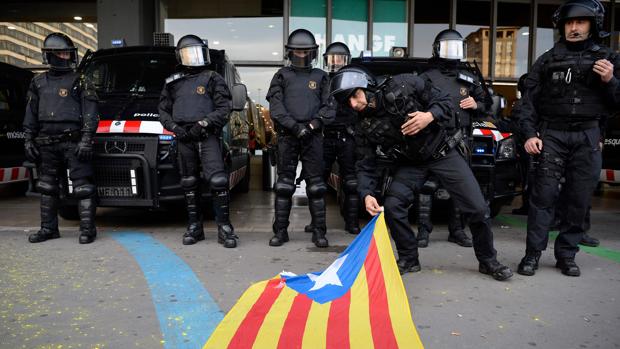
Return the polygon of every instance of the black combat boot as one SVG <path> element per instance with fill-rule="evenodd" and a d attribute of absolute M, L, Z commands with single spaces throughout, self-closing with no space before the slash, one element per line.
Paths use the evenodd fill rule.
<path fill-rule="evenodd" d="M 325 227 L 315 227 L 315 228 L 312 234 L 312 241 L 315 245 L 315 246 L 320 248 L 324 248 L 328 247 L 328 241 L 325 236 L 326 235 L 326 231 Z"/>
<path fill-rule="evenodd" d="M 448 242 L 452 242 L 464 247 L 472 247 L 473 245 L 471 238 L 469 238 L 465 232 L 465 231 L 461 229 L 462 230 L 457 230 L 449 233 Z"/>
<path fill-rule="evenodd" d="M 187 230 L 183 237 L 182 241 L 184 245 L 191 245 L 205 239 L 203 228 L 202 219 L 199 202 L 200 198 L 197 191 L 186 191 L 185 194 L 186 202 L 186 206 L 188 213 L 188 223 Z"/>
<path fill-rule="evenodd" d="M 419 248 L 424 248 L 428 247 L 429 243 L 429 238 L 430 232 L 422 225 L 420 225 L 418 229 L 418 234 L 416 239 Z"/>
<path fill-rule="evenodd" d="M 97 233 L 95 225 L 95 221 L 96 209 L 95 199 L 91 197 L 92 198 L 88 198 L 80 200 L 78 205 L 80 221 L 79 236 L 79 244 L 88 244 L 94 242 L 96 238 Z"/>
<path fill-rule="evenodd" d="M 483 274 L 491 275 L 495 280 L 499 281 L 503 281 L 508 279 L 512 277 L 513 273 L 510 268 L 500 263 L 496 260 L 494 260 L 487 262 L 479 262 L 479 272 Z"/>
<path fill-rule="evenodd" d="M 528 251 L 519 264 L 517 272 L 522 275 L 533 276 L 538 267 L 539 260 L 541 256 L 541 251 L 536 251 L 532 252 Z"/>
<path fill-rule="evenodd" d="M 304 232 L 308 233 L 312 233 L 314 230 L 314 224 L 312 221 L 311 223 L 305 226 L 304 228 Z"/>
<path fill-rule="evenodd" d="M 234 233 L 234 229 L 231 224 L 226 224 L 224 225 L 218 225 L 218 243 L 223 244 L 224 247 L 229 248 L 234 248 L 237 246 L 237 242 L 238 236 Z"/>
<path fill-rule="evenodd" d="M 562 274 L 569 276 L 578 277 L 580 276 L 580 269 L 577 265 L 574 260 L 574 258 L 561 258 L 557 260 L 556 264 L 556 268 L 558 268 L 561 270 Z"/>
<path fill-rule="evenodd" d="M 328 241 L 325 237 L 326 229 L 325 202 L 322 196 L 318 197 L 309 197 L 309 207 L 314 227 L 312 234 L 312 241 L 317 247 L 322 248 L 328 247 Z"/>
<path fill-rule="evenodd" d="M 410 258 L 401 258 L 397 261 L 397 265 L 399 270 L 399 273 L 402 275 L 408 272 L 418 272 L 421 270 L 421 266 L 418 257 L 414 257 Z"/>
<path fill-rule="evenodd" d="M 278 227 L 274 222 L 273 227 L 274 236 L 270 239 L 269 244 L 271 246 L 280 246 L 289 241 L 289 238 L 288 233 L 286 227 Z"/>
<path fill-rule="evenodd" d="M 353 194 L 348 194 L 346 198 L 346 203 L 344 215 L 345 215 L 345 231 L 351 234 L 356 235 L 360 233 L 359 220 L 359 198 L 356 192 Z"/>
<path fill-rule="evenodd" d="M 453 208 L 448 224 L 449 234 L 448 241 L 452 242 L 464 247 L 472 247 L 473 245 L 471 238 L 464 231 L 465 227 L 465 223 L 460 209 L 453 204 Z"/>
<path fill-rule="evenodd" d="M 587 233 L 584 233 L 582 238 L 579 244 L 586 246 L 592 247 L 596 247 L 600 245 L 600 241 L 597 239 L 588 235 Z"/>
<path fill-rule="evenodd" d="M 237 246 L 237 242 L 238 236 L 234 234 L 234 229 L 230 222 L 229 215 L 229 191 L 218 191 L 214 193 L 213 204 L 216 222 L 218 226 L 218 242 L 228 248 L 233 248 Z"/>
<path fill-rule="evenodd" d="M 42 194 L 41 197 L 41 228 L 37 233 L 29 235 L 28 239 L 30 243 L 34 243 L 43 242 L 47 240 L 58 238 L 60 237 L 58 226 L 57 209 L 58 211 L 58 197 Z"/>

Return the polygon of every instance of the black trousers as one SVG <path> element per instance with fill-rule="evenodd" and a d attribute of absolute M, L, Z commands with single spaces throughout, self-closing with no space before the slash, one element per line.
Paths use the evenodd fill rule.
<path fill-rule="evenodd" d="M 180 174 L 184 177 L 189 176 L 193 176 L 199 178 L 201 170 L 204 179 L 208 184 L 214 175 L 219 174 L 228 177 L 227 171 L 224 163 L 219 139 L 217 135 L 209 134 L 207 138 L 200 141 L 182 142 L 178 142 L 177 160 Z"/>
<path fill-rule="evenodd" d="M 384 203 L 386 223 L 395 242 L 400 259 L 418 258 L 417 240 L 407 218 L 410 206 L 415 202 L 415 196 L 430 175 L 435 175 L 450 194 L 456 205 L 461 211 L 469 225 L 472 234 L 475 254 L 479 261 L 487 263 L 496 259 L 496 251 L 493 245 L 493 236 L 488 206 L 477 182 L 465 159 L 454 148 L 444 157 L 419 165 L 404 165 L 397 167 L 396 172 Z"/>
<path fill-rule="evenodd" d="M 325 135 L 324 142 L 324 180 L 328 179 L 331 173 L 332 166 L 336 160 L 339 168 L 339 174 L 341 179 L 340 184 L 343 188 L 344 197 L 344 210 L 343 215 L 347 223 L 357 226 L 359 207 L 359 196 L 356 189 L 357 181 L 355 171 L 355 139 L 343 131 L 333 134 Z"/>
<path fill-rule="evenodd" d="M 557 259 L 568 258 L 573 258 L 579 249 L 578 244 L 581 240 L 585 229 L 586 215 L 591 203 L 591 197 L 599 179 L 602 160 L 599 144 L 600 134 L 599 127 L 582 131 L 569 131 L 547 130 L 543 136 L 543 151 L 539 158 L 539 163 L 536 171 L 536 175 L 530 196 L 530 204 L 528 216 L 526 251 L 533 252 L 545 250 L 548 243 L 548 232 L 554 220 L 556 206 L 560 191 L 559 184 L 562 177 L 566 180 L 562 186 L 565 196 L 564 205 L 565 213 L 561 215 L 560 232 L 555 241 L 554 255 Z"/>

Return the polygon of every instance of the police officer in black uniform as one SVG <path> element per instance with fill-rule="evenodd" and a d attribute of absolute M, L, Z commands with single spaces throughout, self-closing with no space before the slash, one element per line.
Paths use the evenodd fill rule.
<path fill-rule="evenodd" d="M 190 245 L 205 239 L 203 228 L 201 209 L 200 174 L 211 190 L 216 223 L 218 227 L 218 242 L 228 248 L 236 247 L 238 238 L 235 234 L 229 218 L 229 178 L 227 169 L 224 163 L 220 138 L 222 129 L 229 120 L 231 109 L 231 95 L 225 80 L 218 73 L 206 68 L 210 63 L 209 49 L 206 43 L 196 35 L 186 35 L 179 40 L 176 49 L 177 59 L 181 66 L 181 70 L 167 79 L 160 97 L 159 112 L 161 122 L 165 128 L 176 135 L 178 164 L 181 177 L 181 185 L 184 190 L 188 215 L 188 226 L 183 238 L 183 244 Z"/>
<path fill-rule="evenodd" d="M 292 196 L 296 188 L 295 183 L 296 169 L 300 158 L 302 162 L 304 179 L 309 200 L 309 207 L 312 218 L 312 240 L 317 247 L 327 247 L 324 193 L 327 189 L 323 177 L 323 139 L 322 130 L 324 126 L 332 122 L 335 116 L 334 106 L 329 96 L 329 78 L 325 71 L 311 67 L 316 58 L 318 46 L 312 33 L 304 29 L 297 29 L 290 34 L 285 48 L 289 65 L 277 71 L 272 80 L 267 96 L 278 137 L 277 149 L 278 153 L 277 166 L 278 177 L 275 187 L 276 196 L 275 203 L 275 220 L 273 226 L 274 235 L 269 242 L 269 246 L 280 246 L 289 240 L 287 229 L 289 224 L 289 217 L 292 204 Z"/>
<path fill-rule="evenodd" d="M 434 85 L 451 97 L 456 116 L 447 127 L 452 130 L 460 129 L 463 135 L 464 144 L 468 144 L 472 131 L 472 123 L 477 114 L 487 109 L 488 105 L 485 104 L 485 93 L 478 78 L 460 62 L 464 57 L 464 40 L 457 30 L 447 29 L 440 32 L 435 38 L 433 45 L 433 57 L 429 60 L 429 64 L 432 68 L 424 72 L 421 77 L 429 80 Z M 418 247 L 427 247 L 429 240 L 429 235 L 433 228 L 430 218 L 432 206 L 432 197 L 437 187 L 437 179 L 433 178 L 424 185 L 418 201 Z M 468 248 L 473 245 L 471 240 L 464 231 L 464 222 L 460 211 L 453 201 L 452 204 L 453 209 L 449 217 L 449 241 Z M 469 162 L 469 152 L 463 151 L 463 154 Z"/>
<path fill-rule="evenodd" d="M 355 146 L 354 133 L 357 113 L 349 107 L 338 105 L 335 120 L 330 124 L 325 126 L 323 131 L 324 137 L 324 181 L 329 178 L 333 164 L 337 159 L 339 167 L 339 174 L 344 195 L 344 207 L 343 214 L 345 222 L 345 231 L 357 235 L 360 231 L 358 218 L 359 204 L 359 197 L 357 191 L 357 181 L 355 173 Z M 350 62 L 351 56 L 349 48 L 344 43 L 335 42 L 327 46 L 324 56 L 324 67 L 331 76 Z M 312 224 L 305 227 L 307 232 L 313 232 Z"/>
<path fill-rule="evenodd" d="M 566 191 L 566 213 L 562 215 L 559 234 L 555 241 L 554 255 L 557 261 L 556 266 L 564 274 L 570 276 L 580 276 L 580 270 L 575 261 L 578 245 L 583 236 L 585 218 L 591 198 L 600 174 L 601 160 L 600 142 L 601 138 L 600 120 L 613 113 L 620 105 L 620 57 L 610 49 L 600 44 L 599 40 L 609 34 L 603 32 L 604 9 L 601 3 L 595 0 L 569 0 L 559 7 L 553 16 L 553 21 L 562 38 L 535 62 L 525 81 L 525 90 L 519 115 L 520 125 L 526 139 L 525 148 L 528 153 L 539 156 L 535 182 L 531 193 L 528 219 L 526 252 L 518 267 L 518 272 L 523 275 L 534 275 L 542 251 L 546 249 L 548 241 L 548 231 L 554 219 L 554 210 L 559 193 L 559 182 L 563 175 L 567 180 L 561 188 Z"/>
<path fill-rule="evenodd" d="M 431 173 L 437 176 L 467 218 L 474 238 L 474 249 L 479 262 L 479 272 L 490 275 L 497 280 L 506 280 L 512 276 L 511 270 L 497 261 L 490 224 L 489 208 L 467 163 L 454 147 L 462 140 L 458 132 L 451 134 L 446 126 L 452 122 L 452 101 L 448 95 L 431 86 L 429 82 L 410 74 L 400 74 L 388 79 L 377 87 L 371 75 L 359 68 L 344 68 L 332 78 L 331 91 L 339 103 L 349 103 L 352 108 L 360 113 L 356 141 L 358 148 L 358 160 L 356 164 L 360 196 L 364 201 L 367 210 L 372 216 L 382 211 L 375 196 L 377 184 L 376 153 L 393 154 L 396 162 L 396 171 L 384 202 L 386 222 L 395 241 L 399 257 L 397 264 L 401 273 L 420 271 L 416 238 L 408 221 L 408 211 L 421 187 Z"/>
<path fill-rule="evenodd" d="M 24 120 L 25 142 L 25 153 L 29 160 L 38 164 L 40 176 L 36 186 L 41 195 L 41 229 L 35 234 L 29 235 L 29 242 L 34 243 L 41 242 L 59 237 L 57 212 L 59 206 L 60 182 L 66 167 L 70 171 L 68 192 L 78 199 L 78 210 L 80 219 L 79 236 L 79 244 L 92 243 L 96 237 L 95 219 L 96 209 L 96 189 L 93 183 L 92 148 L 92 139 L 98 125 L 97 97 L 92 87 L 74 71 L 77 64 L 77 50 L 69 37 L 61 33 L 52 33 L 45 38 L 42 50 L 44 63 L 50 65 L 50 70 L 35 77 L 30 84 L 29 99 Z"/>

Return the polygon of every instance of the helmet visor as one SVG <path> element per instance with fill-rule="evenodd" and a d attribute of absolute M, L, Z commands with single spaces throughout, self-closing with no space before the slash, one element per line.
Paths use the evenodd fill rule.
<path fill-rule="evenodd" d="M 345 71 L 334 76 L 330 82 L 330 92 L 339 103 L 344 104 L 348 98 L 352 95 L 355 90 L 359 88 L 365 89 L 368 88 L 368 79 L 366 75 L 362 73 L 354 71 Z"/>
<path fill-rule="evenodd" d="M 350 55 L 342 54 L 326 54 L 324 57 L 324 67 L 326 71 L 332 73 L 336 72 L 342 68 L 350 63 Z"/>
<path fill-rule="evenodd" d="M 186 66 L 204 66 L 210 64 L 210 59 L 209 54 L 206 48 L 199 45 L 189 46 L 178 49 L 178 55 L 181 65 Z"/>
<path fill-rule="evenodd" d="M 78 58 L 77 57 L 77 48 L 65 49 L 54 49 L 42 48 L 43 64 L 49 64 L 52 68 L 62 70 L 69 70 L 74 69 L 77 65 Z"/>
<path fill-rule="evenodd" d="M 303 68 L 308 68 L 312 67 L 317 55 L 317 49 L 287 49 L 286 53 L 290 65 L 294 67 Z"/>
<path fill-rule="evenodd" d="M 440 58 L 449 59 L 457 59 L 461 60 L 464 59 L 464 42 L 461 40 L 444 40 L 439 42 L 439 47 L 438 54 Z"/>

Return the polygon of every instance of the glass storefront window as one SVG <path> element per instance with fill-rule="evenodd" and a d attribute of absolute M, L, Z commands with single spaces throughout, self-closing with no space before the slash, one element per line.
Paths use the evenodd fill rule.
<path fill-rule="evenodd" d="M 319 51 L 317 57 L 316 67 L 322 67 L 322 55 L 325 50 L 327 40 L 326 39 L 326 0 L 291 0 L 291 15 L 289 25 L 289 33 L 300 28 L 306 29 L 313 33 L 319 47 Z"/>
<path fill-rule="evenodd" d="M 366 1 L 348 0 L 332 0 L 332 7 L 333 18 L 332 25 L 332 42 L 338 41 L 347 44 L 353 57 L 359 56 L 361 51 L 366 50 L 367 36 L 367 31 L 368 9 Z"/>
<path fill-rule="evenodd" d="M 246 85 L 248 96 L 253 102 L 264 106 L 268 106 L 268 103 L 265 98 L 272 79 L 274 75 L 279 68 L 277 67 L 239 67 L 238 65 L 237 69 L 241 78 L 241 82 Z"/>
<path fill-rule="evenodd" d="M 435 36 L 441 31 L 449 28 L 450 0 L 435 0 L 433 1 L 415 1 L 415 5 L 414 12 L 415 16 L 414 35 L 413 40 L 414 44 L 413 51 L 413 57 L 427 58 L 432 56 L 432 46 Z"/>
<path fill-rule="evenodd" d="M 536 59 L 553 47 L 558 38 L 551 19 L 554 12 L 562 2 L 558 1 L 554 4 L 538 4 L 538 13 L 536 35 L 535 57 Z"/>
<path fill-rule="evenodd" d="M 407 4 L 406 0 L 373 0 L 373 56 L 388 56 L 392 47 L 407 47 Z"/>
<path fill-rule="evenodd" d="M 183 35 L 192 34 L 208 40 L 209 48 L 220 49 L 225 49 L 228 56 L 231 60 L 262 61 L 281 61 L 283 57 L 283 44 L 282 40 L 283 22 L 283 17 L 253 17 L 249 18 L 213 18 L 191 19 L 165 19 L 165 32 L 172 33 L 177 42 Z"/>
<path fill-rule="evenodd" d="M 470 62 L 476 62 L 484 76 L 488 77 L 488 68 L 489 46 L 488 35 L 490 24 L 490 1 L 457 1 L 457 21 L 456 30 L 464 37 L 466 44 L 466 60 Z"/>
<path fill-rule="evenodd" d="M 530 9 L 530 5 L 525 3 L 517 3 L 499 2 L 497 12 L 498 13 L 496 38 L 495 67 L 495 78 L 500 80 L 504 79 L 515 80 L 527 72 L 529 35 Z M 518 12 L 519 16 L 515 16 Z"/>

